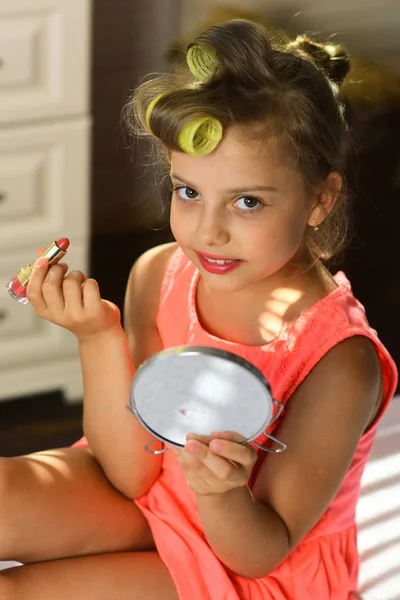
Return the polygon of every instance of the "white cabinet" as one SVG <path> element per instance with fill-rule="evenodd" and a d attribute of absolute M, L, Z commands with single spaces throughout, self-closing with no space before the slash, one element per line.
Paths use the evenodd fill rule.
<path fill-rule="evenodd" d="M 89 151 L 89 120 L 85 117 L 79 117 L 70 121 L 48 122 L 32 125 L 19 125 L 12 128 L 0 129 L 0 251 L 8 250 L 13 246 L 19 248 L 22 244 L 36 247 L 49 245 L 53 238 L 67 237 L 80 240 L 87 237 L 88 227 Z"/>
<path fill-rule="evenodd" d="M 11 299 L 4 284 L 20 266 L 34 260 L 36 252 L 34 247 L 25 248 L 8 253 L 0 252 L 0 279 L 2 283 L 0 290 L 0 399 L 10 398 L 22 395 L 60 389 L 64 391 L 67 399 L 79 400 L 82 393 L 81 369 L 76 338 L 69 332 L 37 317 L 33 309 L 28 305 L 21 304 Z M 72 244 L 67 256 L 69 265 L 74 269 L 81 269 L 85 267 L 87 250 L 85 244 Z"/>
<path fill-rule="evenodd" d="M 89 109 L 91 0 L 1 0 L 0 5 L 0 343 L 0 400 L 62 388 L 68 401 L 80 400 L 82 396 L 82 381 L 77 342 L 72 334 L 37 317 L 30 305 L 21 305 L 8 295 L 5 284 L 24 264 L 34 262 L 37 247 L 47 246 L 59 237 L 67 237 L 72 241 L 65 260 L 73 269 L 88 270 L 90 175 L 90 118 Z"/>
<path fill-rule="evenodd" d="M 90 4 L 89 0 L 1 0 L 0 5 L 0 123 L 53 118 L 88 113 L 90 77 L 89 79 Z"/>

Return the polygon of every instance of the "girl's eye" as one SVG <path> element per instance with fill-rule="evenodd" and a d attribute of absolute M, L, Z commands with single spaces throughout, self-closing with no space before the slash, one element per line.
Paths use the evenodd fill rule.
<path fill-rule="evenodd" d="M 181 200 L 193 200 L 197 199 L 199 195 L 198 195 L 197 191 L 192 188 L 185 186 L 178 186 L 173 188 L 174 191 Z"/>
<path fill-rule="evenodd" d="M 243 196 L 236 201 L 235 204 L 240 211 L 245 212 L 254 212 L 262 208 L 263 204 L 260 200 L 254 197 L 250 196 Z"/>

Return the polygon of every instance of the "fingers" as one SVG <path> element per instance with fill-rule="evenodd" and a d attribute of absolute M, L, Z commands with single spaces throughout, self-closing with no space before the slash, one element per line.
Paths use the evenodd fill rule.
<path fill-rule="evenodd" d="M 83 303 L 84 307 L 92 311 L 95 311 L 101 309 L 102 301 L 100 294 L 99 287 L 97 281 L 93 279 L 89 278 L 84 283 L 82 287 L 83 297 Z"/>
<path fill-rule="evenodd" d="M 244 443 L 246 440 L 242 435 L 236 432 L 226 431 L 228 432 L 214 432 L 209 436 L 201 436 L 191 433 L 187 435 L 188 442 L 194 440 L 201 442 L 209 446 L 210 450 L 214 453 L 224 458 L 235 462 L 244 466 L 252 465 L 255 462 L 257 455 L 254 449 L 249 445 Z"/>
<path fill-rule="evenodd" d="M 43 283 L 47 275 L 49 268 L 48 263 L 48 259 L 42 258 L 35 263 L 26 291 L 28 300 L 38 313 L 43 313 L 47 307 L 46 302 L 43 296 L 42 289 Z"/>
<path fill-rule="evenodd" d="M 227 461 L 225 461 L 216 456 L 214 458 L 216 463 L 220 462 L 222 464 L 213 464 L 213 471 L 209 465 L 210 461 L 205 461 L 203 453 L 199 450 L 198 454 L 195 450 L 189 452 L 186 446 L 184 450 L 173 449 L 173 452 L 184 472 L 188 482 L 193 488 L 193 483 L 201 481 L 211 488 L 218 489 L 222 480 L 217 473 L 225 474 L 224 467 L 222 463 Z M 196 483 L 194 487 L 198 487 Z"/>
<path fill-rule="evenodd" d="M 237 443 L 224 440 L 212 440 L 209 447 L 196 440 L 190 439 L 185 446 L 186 453 L 191 457 L 197 461 L 201 461 L 203 466 L 208 469 L 220 479 L 228 481 L 233 481 L 238 478 L 242 479 L 245 473 L 249 471 L 256 461 L 257 454 L 251 446 L 238 444 Z"/>
<path fill-rule="evenodd" d="M 210 443 L 210 450 L 219 456 L 229 461 L 232 461 L 247 468 L 251 467 L 256 462 L 257 454 L 253 447 L 248 444 L 242 444 L 222 439 L 213 439 Z"/>
<path fill-rule="evenodd" d="M 192 440 L 192 439 L 195 440 L 199 441 L 204 444 L 208 446 L 212 438 L 210 435 L 200 435 L 192 433 L 188 433 L 186 437 L 187 441 Z"/>
<path fill-rule="evenodd" d="M 63 290 L 63 283 L 67 267 L 59 264 L 57 264 L 50 267 L 43 282 L 42 289 L 42 293 L 47 309 L 53 314 L 59 314 L 64 310 L 65 304 Z"/>
<path fill-rule="evenodd" d="M 232 432 L 217 432 L 209 436 L 199 436 L 191 433 L 187 435 L 187 441 L 183 450 L 173 448 L 171 449 L 183 470 L 189 485 L 197 495 L 220 494 L 238 487 L 246 486 L 257 457 L 256 451 L 248 444 L 243 443 L 244 439 L 242 435 Z"/>
<path fill-rule="evenodd" d="M 209 435 L 201 435 L 191 432 L 187 434 L 186 438 L 188 441 L 192 439 L 197 440 L 207 445 L 209 445 L 212 439 L 223 439 L 230 440 L 237 443 L 241 443 L 247 440 L 240 434 L 236 432 L 228 431 L 222 431 L 220 432 L 213 432 Z"/>
<path fill-rule="evenodd" d="M 242 443 L 246 441 L 246 438 L 240 434 L 236 432 L 230 431 L 220 431 L 218 432 L 212 432 L 210 436 L 212 440 L 213 439 L 223 439 L 238 443 Z"/>
<path fill-rule="evenodd" d="M 82 272 L 74 270 L 69 273 L 63 280 L 62 285 L 62 292 L 63 292 L 65 308 L 75 312 L 79 311 L 84 307 L 83 298 L 82 284 L 85 280 L 85 276 Z"/>
<path fill-rule="evenodd" d="M 48 259 L 41 257 L 36 261 L 27 289 L 27 296 L 29 301 L 41 317 L 46 313 L 46 318 L 57 321 L 65 310 L 77 314 L 83 309 L 82 284 L 86 278 L 82 272 L 78 271 L 73 271 L 66 276 L 68 269 L 68 264 L 61 262 L 54 265 L 49 268 Z"/>
<path fill-rule="evenodd" d="M 207 476 L 207 471 L 209 471 L 219 479 L 228 481 L 233 481 L 238 468 L 238 466 L 213 453 L 204 445 L 197 441 L 192 440 L 186 444 L 185 449 L 190 457 L 188 463 L 192 459 L 194 469 L 195 465 L 197 471 L 200 475 Z M 202 461 L 197 466 L 194 463 L 198 461 Z"/>
<path fill-rule="evenodd" d="M 120 312 L 117 306 L 101 298 L 98 284 L 95 280 L 89 279 L 80 271 L 75 270 L 66 275 L 69 266 L 61 262 L 50 267 L 47 258 L 40 256 L 36 262 L 31 275 L 27 290 L 27 297 L 39 316 L 69 330 L 77 336 L 80 341 L 110 330 L 114 327 L 120 326 Z"/>

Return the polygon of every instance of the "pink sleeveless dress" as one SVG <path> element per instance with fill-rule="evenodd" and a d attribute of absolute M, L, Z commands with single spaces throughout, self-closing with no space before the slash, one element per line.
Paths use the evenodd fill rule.
<path fill-rule="evenodd" d="M 229 571 L 219 560 L 208 545 L 203 533 L 194 495 L 172 453 L 168 451 L 163 455 L 163 466 L 161 474 L 148 493 L 136 501 L 150 525 L 158 551 L 173 577 L 181 600 L 349 600 L 356 589 L 359 562 L 356 537 L 355 510 L 360 488 L 360 479 L 375 436 L 376 426 L 394 393 L 397 381 L 396 367 L 389 355 L 366 320 L 364 309 L 352 294 L 350 285 L 342 272 L 335 277 L 338 288 L 305 312 L 273 342 L 261 347 L 248 346 L 225 341 L 210 334 L 201 327 L 196 310 L 196 291 L 200 274 L 179 248 L 173 256 L 163 281 L 158 316 L 158 326 L 164 348 L 182 345 L 210 346 L 233 352 L 255 364 L 270 382 L 274 398 L 284 404 L 315 365 L 332 347 L 351 336 L 362 335 L 372 340 L 380 357 L 384 379 L 384 393 L 380 412 L 374 424 L 361 439 L 348 472 L 334 500 L 316 525 L 280 566 L 266 577 L 252 580 L 241 577 Z M 257 443 L 266 444 L 267 438 L 262 433 L 257 439 Z M 279 421 L 268 428 L 271 434 Z M 261 451 L 260 460 L 266 454 Z"/>

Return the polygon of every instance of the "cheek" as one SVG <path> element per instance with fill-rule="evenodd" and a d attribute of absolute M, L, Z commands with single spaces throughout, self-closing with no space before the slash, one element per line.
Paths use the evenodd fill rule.
<path fill-rule="evenodd" d="M 173 233 L 176 238 L 176 234 L 178 234 L 181 227 L 181 220 L 179 217 L 179 212 L 176 208 L 176 206 L 174 202 L 172 202 L 170 212 L 170 226 Z"/>
<path fill-rule="evenodd" d="M 267 226 L 254 229 L 246 236 L 247 251 L 251 253 L 255 260 L 259 260 L 263 263 L 266 259 L 271 268 L 278 269 L 293 258 L 303 243 L 306 224 L 303 214 L 298 214 L 294 217 L 293 214 L 284 219 L 282 215 L 278 218 L 270 221 Z"/>
<path fill-rule="evenodd" d="M 191 232 L 193 227 L 192 220 L 189 215 L 187 211 L 182 210 L 179 206 L 177 206 L 176 202 L 172 201 L 170 213 L 170 227 L 175 239 L 183 245 L 185 245 L 185 240 L 191 239 Z"/>
<path fill-rule="evenodd" d="M 176 210 L 174 207 L 174 202 L 172 201 L 170 209 L 170 219 L 169 217 L 170 223 L 170 227 L 174 236 L 175 237 L 176 237 L 175 233 L 176 233 L 178 223 L 177 222 L 176 214 Z"/>
<path fill-rule="evenodd" d="M 284 215 L 280 214 L 262 223 L 257 227 L 250 227 L 245 238 L 250 246 L 257 247 L 262 247 L 277 251 L 281 250 L 282 252 L 289 251 L 294 248 L 297 249 L 301 243 L 305 232 L 305 221 L 303 215 Z"/>
<path fill-rule="evenodd" d="M 305 232 L 305 224 L 303 219 L 299 218 L 299 220 L 292 223 L 291 222 L 291 226 L 288 226 L 288 241 L 291 246 L 298 248 L 301 244 L 304 238 Z"/>
<path fill-rule="evenodd" d="M 284 225 L 285 235 L 287 245 L 297 250 L 302 243 L 304 239 L 305 234 L 307 225 L 308 214 L 306 210 L 299 209 L 301 210 L 294 210 L 287 214 L 283 222 Z"/>

